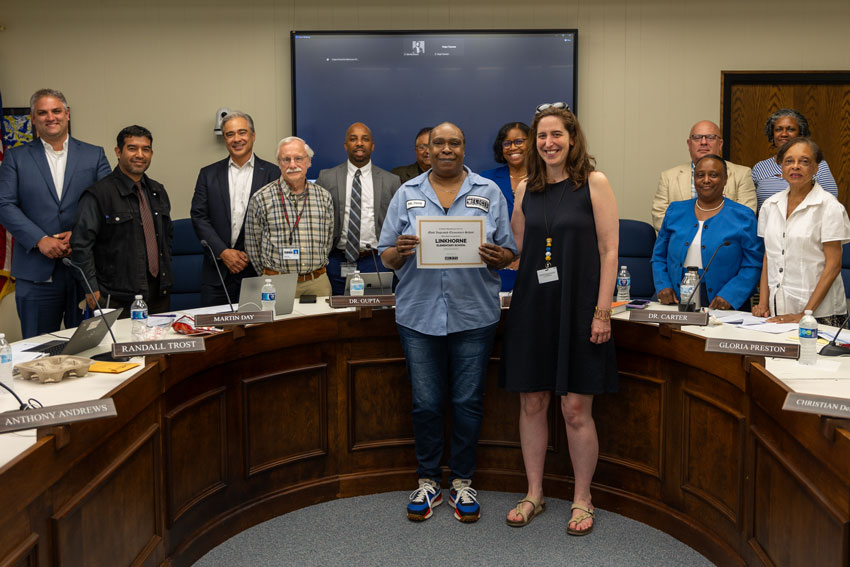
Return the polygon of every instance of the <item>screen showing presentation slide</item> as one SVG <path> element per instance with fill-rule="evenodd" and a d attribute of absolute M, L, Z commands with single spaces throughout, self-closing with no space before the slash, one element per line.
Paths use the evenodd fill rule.
<path fill-rule="evenodd" d="M 419 129 L 447 121 L 457 124 L 466 136 L 466 163 L 475 173 L 501 165 L 494 160 L 493 144 L 500 127 L 509 121 L 530 124 L 539 103 L 565 102 L 578 114 L 575 104 L 576 83 L 577 30 L 533 31 L 311 32 L 291 32 L 293 131 L 306 140 L 316 153 L 308 177 L 314 179 L 320 170 L 345 161 L 345 129 L 354 122 L 362 122 L 372 130 L 375 146 L 371 162 L 387 170 L 415 162 L 414 140 Z"/>

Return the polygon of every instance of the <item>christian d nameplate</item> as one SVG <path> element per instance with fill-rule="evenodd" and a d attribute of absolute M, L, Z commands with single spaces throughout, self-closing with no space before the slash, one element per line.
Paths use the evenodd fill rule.
<path fill-rule="evenodd" d="M 205 344 L 203 338 L 199 337 L 180 337 L 172 339 L 121 343 L 113 343 L 112 348 L 113 356 L 144 356 L 193 352 L 201 352 L 205 351 Z"/>

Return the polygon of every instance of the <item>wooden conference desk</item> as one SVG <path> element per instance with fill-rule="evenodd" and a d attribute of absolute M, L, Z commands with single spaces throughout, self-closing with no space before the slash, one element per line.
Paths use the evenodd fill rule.
<path fill-rule="evenodd" d="M 392 311 L 376 311 L 370 320 L 347 310 L 234 330 L 207 339 L 207 352 L 149 359 L 145 368 L 112 390 L 119 417 L 77 424 L 42 438 L 0 470 L 0 566 L 149 565 L 186 566 L 219 543 L 254 524 L 301 507 L 336 498 L 389 490 L 408 490 L 415 482 L 409 391 Z M 850 555 L 850 432 L 819 416 L 781 411 L 787 387 L 766 370 L 763 361 L 733 355 L 705 353 L 703 337 L 669 328 L 618 320 L 613 323 L 621 376 L 621 393 L 598 397 L 593 408 L 600 436 L 600 458 L 593 491 L 596 505 L 657 527 L 696 548 L 717 564 L 847 566 Z M 479 489 L 524 492 L 525 482 L 517 429 L 518 397 L 497 387 L 498 343 L 490 367 L 476 481 Z M 570 467 L 562 418 L 553 410 L 544 490 L 550 496 L 571 499 Z M 508 511 L 489 509 L 487 513 L 501 515 Z M 399 501 L 399 522 L 406 521 Z"/>

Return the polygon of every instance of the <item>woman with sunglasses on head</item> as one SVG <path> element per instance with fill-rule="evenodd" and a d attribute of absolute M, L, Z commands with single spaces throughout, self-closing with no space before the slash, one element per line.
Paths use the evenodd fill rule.
<path fill-rule="evenodd" d="M 512 215 L 517 185 L 527 178 L 527 173 L 525 163 L 525 150 L 529 127 L 521 122 L 509 122 L 501 127 L 493 144 L 494 156 L 495 161 L 505 165 L 484 171 L 480 175 L 495 182 L 505 196 L 508 206 L 508 214 Z M 505 269 L 499 271 L 502 285 L 500 291 L 512 291 L 514 284 L 519 261 L 515 261 Z"/>
<path fill-rule="evenodd" d="M 819 323 L 840 327 L 848 311 L 842 278 L 840 277 L 842 245 L 850 241 L 850 222 L 844 206 L 822 188 L 815 175 L 823 158 L 822 152 L 815 142 L 805 137 L 795 137 L 782 146 L 776 158 L 788 187 L 764 201 L 758 221 L 758 235 L 764 238 L 765 251 L 761 276 L 759 304 L 753 307 L 752 315 L 770 318 L 769 322 L 795 323 L 800 321 L 805 310 L 811 310 Z"/>
<path fill-rule="evenodd" d="M 764 130 L 769 142 L 779 151 L 788 141 L 799 136 L 809 137 L 811 133 L 807 119 L 803 114 L 793 109 L 784 108 L 776 111 L 767 120 Z M 759 162 L 753 167 L 752 176 L 757 196 L 758 212 L 769 197 L 784 190 L 788 185 L 782 174 L 781 165 L 777 162 L 776 155 Z M 837 198 L 838 197 L 837 186 L 826 161 L 822 160 L 818 165 L 815 178 L 822 188 Z"/>
<path fill-rule="evenodd" d="M 520 392 L 520 437 L 529 493 L 507 514 L 507 524 L 521 528 L 546 509 L 541 487 L 548 437 L 548 407 L 553 394 L 558 396 L 565 423 L 575 481 L 573 503 L 566 531 L 571 535 L 587 535 L 595 524 L 590 488 L 598 457 L 598 439 L 591 411 L 594 395 L 618 391 L 618 374 L 610 320 L 618 260 L 618 208 L 607 176 L 595 169 L 595 160 L 587 151 L 585 139 L 575 115 L 562 103 L 540 105 L 528 135 L 535 148 L 527 153 L 528 179 L 518 186 L 511 228 L 522 256 L 505 330 L 500 383 L 507 390 Z"/>

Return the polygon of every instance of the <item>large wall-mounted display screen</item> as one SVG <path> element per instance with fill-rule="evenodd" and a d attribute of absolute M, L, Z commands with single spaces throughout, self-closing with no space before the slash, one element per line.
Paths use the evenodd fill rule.
<path fill-rule="evenodd" d="M 493 142 L 500 127 L 510 121 L 531 122 L 536 106 L 546 102 L 565 101 L 575 110 L 576 82 L 577 30 L 526 30 L 522 31 L 478 31 L 333 32 L 291 31 L 293 132 L 306 140 L 317 153 L 308 177 L 315 178 L 320 170 L 341 163 L 347 158 L 343 145 L 346 129 L 352 122 L 363 122 L 373 130 L 375 145 L 372 162 L 387 170 L 415 162 L 414 139 L 420 128 L 449 120 L 463 128 L 467 139 L 466 162 L 476 173 L 499 165 L 493 160 Z"/>

